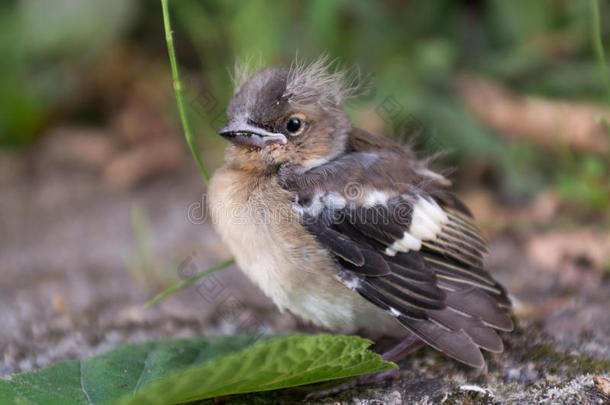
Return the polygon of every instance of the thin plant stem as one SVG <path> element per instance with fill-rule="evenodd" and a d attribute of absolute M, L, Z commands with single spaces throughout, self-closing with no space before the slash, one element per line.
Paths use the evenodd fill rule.
<path fill-rule="evenodd" d="M 206 185 L 209 184 L 210 177 L 202 161 L 196 146 L 190 127 L 184 104 L 182 88 L 174 49 L 172 32 L 169 15 L 168 0 L 161 0 L 165 33 L 172 74 L 173 86 L 183 129 L 187 143 L 195 159 Z M 198 280 L 203 277 L 225 268 L 234 263 L 235 259 L 230 259 L 213 266 L 190 278 L 172 286 L 154 297 L 145 304 L 146 307 L 150 307 L 170 295 L 178 291 L 191 285 Z"/>
<path fill-rule="evenodd" d="M 195 282 L 201 278 L 232 265 L 236 261 L 232 258 L 222 262 L 210 267 L 207 269 L 190 278 L 172 286 L 160 293 L 150 300 L 146 302 L 145 307 L 149 307 L 155 304 L 170 295 L 178 291 L 191 285 Z"/>
<path fill-rule="evenodd" d="M 191 131 L 184 104 L 183 95 L 173 43 L 173 34 L 170 21 L 168 4 L 168 0 L 161 0 L 165 33 L 173 80 L 173 86 L 182 125 L 187 143 L 194 157 L 206 184 L 209 184 L 210 177 L 202 161 L 196 145 Z"/>
<path fill-rule="evenodd" d="M 592 33 L 592 39 L 593 47 L 601 73 L 603 82 L 606 90 L 609 101 L 610 101 L 610 78 L 606 61 L 604 51 L 601 33 L 601 26 L 600 13 L 599 0 L 590 0 L 591 6 L 593 28 Z"/>

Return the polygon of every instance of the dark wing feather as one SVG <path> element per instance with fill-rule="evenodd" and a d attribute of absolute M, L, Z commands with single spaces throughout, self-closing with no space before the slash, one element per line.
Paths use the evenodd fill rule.
<path fill-rule="evenodd" d="M 451 292 L 447 292 L 445 302 L 448 306 L 464 313 L 468 313 L 484 322 L 486 324 L 496 329 L 504 331 L 510 331 L 513 327 L 512 321 L 506 312 L 496 310 L 497 301 L 489 295 L 483 291 L 474 287 L 458 290 Z"/>
<path fill-rule="evenodd" d="M 353 241 L 348 237 L 334 230 L 317 223 L 315 223 L 309 226 L 309 231 L 316 235 L 317 240 L 339 258 L 344 261 L 360 267 L 366 264 L 365 258 L 361 248 L 357 243 Z"/>
<path fill-rule="evenodd" d="M 438 350 L 459 361 L 476 368 L 482 368 L 486 365 L 484 359 L 480 351 L 469 336 L 462 330 L 453 330 L 442 327 L 432 322 L 419 320 L 412 320 L 399 315 L 398 319 L 412 332 L 426 343 Z"/>
<path fill-rule="evenodd" d="M 472 340 L 478 346 L 486 350 L 497 353 L 502 352 L 503 346 L 501 339 L 495 331 L 481 322 L 478 318 L 454 311 L 440 310 L 442 311 L 435 310 L 426 312 L 429 318 L 452 330 L 463 330 Z"/>
<path fill-rule="evenodd" d="M 470 212 L 459 200 L 447 193 L 425 193 L 420 189 L 416 192 L 401 190 L 396 194 L 374 187 L 381 183 L 387 184 L 387 179 L 380 180 L 352 169 L 365 193 L 359 198 L 352 198 L 337 187 L 349 178 L 333 175 L 332 167 L 323 169 L 324 175 L 316 177 L 328 180 L 329 184 L 318 184 L 318 191 L 309 189 L 299 190 L 299 184 L 311 186 L 315 181 L 294 181 L 291 191 L 296 193 L 295 211 L 300 212 L 304 227 L 336 258 L 338 266 L 338 278 L 366 299 L 394 316 L 409 330 L 431 346 L 464 363 L 480 368 L 485 364 L 479 348 L 494 352 L 502 352 L 502 343 L 495 330 L 507 331 L 512 329 L 512 321 L 509 315 L 510 302 L 503 287 L 495 281 L 483 267 L 482 258 L 487 249 L 487 243 L 473 223 Z M 357 162 L 363 162 L 371 157 L 356 156 Z M 393 172 L 386 174 L 388 178 L 397 177 Z M 298 201 L 305 201 L 308 205 L 299 205 Z M 371 174 L 381 169 L 373 167 Z M 349 164 L 349 156 L 342 161 Z M 327 203 L 332 192 L 332 203 Z"/>

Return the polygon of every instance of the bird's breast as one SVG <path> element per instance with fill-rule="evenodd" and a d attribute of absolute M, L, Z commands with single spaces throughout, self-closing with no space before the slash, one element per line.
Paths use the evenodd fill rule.
<path fill-rule="evenodd" d="M 250 177 L 239 171 L 223 168 L 214 173 L 209 190 L 209 208 L 215 229 L 232 252 L 240 269 L 282 310 L 286 309 L 298 316 L 333 330 L 347 331 L 365 327 L 372 319 L 385 320 L 387 315 L 370 304 L 335 278 L 334 262 L 328 253 L 300 223 L 298 217 L 292 210 L 292 196 L 278 185 L 277 177 Z M 394 320 L 390 318 L 392 326 Z"/>

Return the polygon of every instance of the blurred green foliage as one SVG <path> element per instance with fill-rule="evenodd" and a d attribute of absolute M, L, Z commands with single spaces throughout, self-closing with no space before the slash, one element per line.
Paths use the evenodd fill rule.
<path fill-rule="evenodd" d="M 133 20 L 137 2 L 124 0 L 106 0 L 102 2 L 93 0 L 25 0 L 21 1 L 5 1 L 0 4 L 0 77 L 2 81 L 0 88 L 0 145 L 23 145 L 31 141 L 47 120 L 74 94 L 77 87 L 86 80 L 88 66 L 105 45 L 118 38 Z"/>
<path fill-rule="evenodd" d="M 422 148 L 429 152 L 450 149 L 455 164 L 466 158 L 490 164 L 498 172 L 500 191 L 506 196 L 516 199 L 533 195 L 551 181 L 567 199 L 594 209 L 610 208 L 609 163 L 602 158 L 575 153 L 566 161 L 564 154 L 547 153 L 525 141 L 505 141 L 479 123 L 467 112 L 455 94 L 454 81 L 456 73 L 465 71 L 474 72 L 499 80 L 518 92 L 571 100 L 587 100 L 604 104 L 608 97 L 602 84 L 603 78 L 592 49 L 592 16 L 589 1 L 515 0 L 448 1 L 346 1 L 275 2 L 260 0 L 250 2 L 181 0 L 174 1 L 172 10 L 177 19 L 179 41 L 190 41 L 213 91 L 224 105 L 232 92 L 227 71 L 235 59 L 262 56 L 266 63 L 289 63 L 297 53 L 305 58 L 314 58 L 324 51 L 344 63 L 358 65 L 363 73 L 372 72 L 372 91 L 358 103 L 352 104 L 353 110 L 381 106 L 389 96 L 399 104 L 411 123 L 416 122 L 416 136 Z M 610 7 L 602 7 L 601 42 L 610 43 L 610 16 Z M 388 126 L 397 137 L 405 128 L 395 121 Z"/>
<path fill-rule="evenodd" d="M 194 129 L 200 140 L 215 148 L 214 123 L 232 93 L 229 74 L 236 58 L 261 57 L 265 64 L 289 63 L 297 53 L 307 60 L 326 52 L 348 66 L 357 65 L 365 75 L 370 75 L 371 91 L 349 106 L 356 122 L 362 117 L 353 112 L 377 107 L 391 96 L 415 125 L 419 146 L 427 152 L 450 149 L 452 164 L 467 159 L 489 165 L 495 172 L 502 194 L 517 199 L 535 194 L 545 184 L 555 184 L 564 194 L 591 207 L 610 207 L 610 194 L 607 190 L 609 163 L 601 158 L 574 153 L 568 161 L 562 153 L 549 153 L 523 141 L 506 141 L 474 119 L 460 102 L 453 87 L 456 73 L 470 71 L 501 81 L 518 92 L 556 98 L 607 103 L 602 74 L 592 48 L 592 15 L 589 0 L 435 0 L 421 1 L 316 0 L 308 1 L 234 0 L 170 0 L 177 51 L 185 76 L 200 77 L 203 89 L 214 96 L 214 110 L 201 114 L 201 102 L 189 103 Z M 87 72 L 84 66 L 111 41 L 130 41 L 164 54 L 160 3 L 141 0 L 52 0 L 21 0 L 0 8 L 0 22 L 4 31 L 12 34 L 0 36 L 0 76 L 7 82 L 0 88 L 0 144 L 27 144 Z M 600 40 L 610 45 L 610 6 L 602 1 Z M 401 127 L 396 121 L 387 128 Z"/>
<path fill-rule="evenodd" d="M 558 190 L 564 198 L 573 204 L 582 204 L 597 210 L 603 210 L 610 207 L 609 196 L 610 198 L 610 180 L 608 170 L 608 162 L 597 156 L 587 155 L 578 158 L 568 150 L 566 150 L 562 165 L 558 165 L 555 176 L 556 185 Z"/>

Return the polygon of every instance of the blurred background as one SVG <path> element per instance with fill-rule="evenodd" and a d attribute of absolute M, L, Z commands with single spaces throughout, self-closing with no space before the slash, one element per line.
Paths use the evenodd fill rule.
<path fill-rule="evenodd" d="M 610 77 L 598 51 L 610 48 L 610 4 L 602 0 L 597 20 L 589 0 L 335 1 L 317 0 L 306 2 L 171 0 L 170 8 L 189 117 L 204 162 L 210 170 L 221 165 L 225 141 L 214 135 L 224 119 L 224 109 L 232 94 L 230 75 L 236 59 L 259 58 L 266 64 L 289 64 L 296 54 L 308 60 L 326 52 L 342 66 L 358 66 L 368 84 L 366 91 L 346 107 L 355 122 L 364 129 L 413 142 L 422 156 L 444 151 L 438 165 L 457 168 L 452 176 L 459 195 L 468 203 L 492 244 L 489 266 L 514 294 L 518 315 L 541 322 L 544 330 L 555 335 L 566 319 L 553 317 L 559 312 L 590 326 L 592 313 L 607 312 L 610 257 Z M 41 367 L 55 360 L 96 353 L 126 341 L 201 333 L 230 333 L 240 329 L 215 310 L 222 302 L 203 294 L 214 286 L 187 289 L 148 310 L 141 306 L 148 298 L 182 278 L 230 256 L 205 219 L 205 186 L 184 141 L 174 99 L 159 2 L 139 0 L 7 0 L 0 7 L 0 375 Z M 221 272 L 214 284 L 272 330 L 285 331 L 307 328 L 286 315 L 281 315 L 232 267 Z M 582 348 L 580 333 L 561 342 L 562 349 Z M 610 329 L 586 330 L 590 339 L 608 339 Z M 581 350 L 607 355 L 607 343 Z"/>

